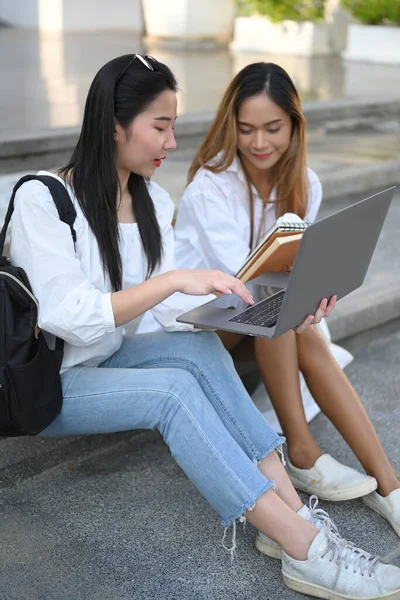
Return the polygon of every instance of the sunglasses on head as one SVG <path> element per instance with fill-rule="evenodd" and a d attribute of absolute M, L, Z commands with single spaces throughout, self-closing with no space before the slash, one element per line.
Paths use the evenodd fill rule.
<path fill-rule="evenodd" d="M 150 56 L 143 57 L 142 55 L 138 54 L 133 54 L 133 56 L 129 61 L 127 65 L 117 79 L 115 83 L 115 88 L 134 61 L 136 59 L 140 60 L 140 62 L 149 70 L 154 72 L 154 68 L 147 59 L 156 60 L 152 57 Z"/>

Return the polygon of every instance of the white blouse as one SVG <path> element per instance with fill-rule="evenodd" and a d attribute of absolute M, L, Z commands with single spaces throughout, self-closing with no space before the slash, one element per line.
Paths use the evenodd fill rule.
<path fill-rule="evenodd" d="M 40 182 L 34 180 L 23 185 L 16 194 L 12 224 L 10 254 L 12 262 L 26 271 L 34 293 L 39 302 L 39 326 L 46 332 L 65 340 L 62 371 L 77 365 L 95 367 L 118 350 L 122 343 L 124 328 L 115 326 L 111 300 L 112 287 L 108 276 L 104 272 L 97 242 L 71 188 L 66 186 L 77 213 L 74 226 L 77 236 L 75 248 L 68 225 L 60 221 L 57 210 L 47 187 Z M 122 261 L 123 289 L 142 283 L 146 279 L 147 263 L 136 223 L 119 223 L 120 239 L 119 243 Z M 149 183 L 149 192 L 154 203 L 162 235 L 163 251 L 162 262 L 153 275 L 161 274 L 174 268 L 174 236 L 171 222 L 175 208 L 169 195 L 155 183 Z M 175 318 L 184 311 L 185 299 L 182 294 L 175 294 L 151 311 L 165 330 L 191 330 L 192 326 L 176 323 Z M 52 175 L 64 183 L 62 179 L 50 173 L 41 170 L 38 175 Z"/>
<path fill-rule="evenodd" d="M 221 173 L 215 174 L 203 168 L 199 169 L 194 179 L 186 189 L 180 202 L 175 228 L 175 260 L 178 269 L 217 269 L 230 274 L 236 273 L 250 252 L 250 211 L 247 182 L 239 159 L 236 156 L 230 167 Z M 261 219 L 264 219 L 261 236 L 273 227 L 276 221 L 275 205 L 269 203 L 264 210 L 263 203 L 256 189 L 252 186 L 254 205 L 254 232 L 258 233 Z M 309 187 L 307 209 L 304 221 L 311 222 L 315 221 L 322 199 L 322 187 L 315 173 L 308 168 L 308 177 Z M 146 313 L 138 328 L 137 333 L 146 333 L 163 329 L 162 324 L 153 310 Z M 186 297 L 181 304 L 183 313 L 208 301 L 214 297 Z M 275 190 L 272 190 L 271 199 L 275 199 Z"/>
<path fill-rule="evenodd" d="M 236 273 L 250 252 L 251 221 L 247 182 L 239 159 L 235 157 L 234 161 L 225 171 L 216 174 L 203 168 L 199 169 L 193 180 L 186 189 L 181 200 L 175 228 L 175 260 L 178 268 L 206 268 L 219 269 L 228 273 Z M 259 230 L 261 219 L 264 218 L 261 236 L 273 227 L 277 219 L 274 204 L 267 204 L 265 209 L 257 190 L 252 186 L 254 205 L 254 231 L 256 235 Z M 322 187 L 315 173 L 308 168 L 308 179 L 309 187 L 307 209 L 304 221 L 311 222 L 315 221 L 322 199 Z M 275 199 L 275 190 L 271 190 L 271 200 Z"/>

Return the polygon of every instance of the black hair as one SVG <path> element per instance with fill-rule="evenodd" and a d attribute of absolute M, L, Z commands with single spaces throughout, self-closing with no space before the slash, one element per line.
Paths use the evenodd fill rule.
<path fill-rule="evenodd" d="M 129 54 L 113 59 L 102 67 L 96 75 L 90 87 L 86 101 L 82 127 L 79 139 L 68 164 L 60 170 L 60 174 L 70 180 L 80 206 L 97 240 L 104 270 L 109 276 L 113 288 L 116 292 L 122 288 L 122 264 L 119 248 L 119 235 L 116 200 L 119 187 L 119 182 L 115 162 L 115 144 L 114 140 L 115 120 L 126 130 L 135 117 L 144 111 L 158 97 L 166 90 L 178 91 L 175 77 L 167 66 L 150 57 L 144 57 L 153 70 L 147 68 L 140 59 L 134 61 L 134 55 Z M 162 242 L 160 230 L 145 178 L 132 172 L 128 181 L 128 188 L 132 198 L 133 206 L 142 244 L 147 260 L 147 276 L 148 278 L 160 262 L 162 255 Z"/>

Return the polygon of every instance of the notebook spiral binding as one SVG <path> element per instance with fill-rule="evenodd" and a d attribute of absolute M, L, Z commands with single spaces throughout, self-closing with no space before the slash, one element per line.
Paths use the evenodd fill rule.
<path fill-rule="evenodd" d="M 310 223 L 302 222 L 283 222 L 285 223 L 280 223 L 278 229 L 281 231 L 304 231 Z"/>

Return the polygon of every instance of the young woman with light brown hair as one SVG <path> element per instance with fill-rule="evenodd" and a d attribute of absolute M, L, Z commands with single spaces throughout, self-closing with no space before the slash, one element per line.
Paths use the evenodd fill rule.
<path fill-rule="evenodd" d="M 261 62 L 247 66 L 234 78 L 226 91 L 215 118 L 190 168 L 188 186 L 180 203 L 175 229 L 177 265 L 181 268 L 217 268 L 230 273 L 236 272 L 252 249 L 281 216 L 289 212 L 309 222 L 315 221 L 322 197 L 321 185 L 316 175 L 306 166 L 305 123 L 298 94 L 288 74 L 278 65 Z M 287 440 L 288 456 L 287 469 L 296 488 L 329 500 L 343 500 L 362 497 L 369 506 L 387 518 L 400 536 L 400 484 L 365 410 L 355 391 L 339 365 L 344 366 L 349 360 L 347 352 L 326 341 L 319 330 L 311 327 L 300 335 L 291 331 L 275 339 L 247 337 L 224 332 L 219 335 L 227 348 L 237 357 L 250 349 L 257 361 L 262 379 Z M 321 449 L 310 431 L 302 401 L 299 371 L 318 406 L 332 422 L 355 453 L 368 475 L 363 474 L 340 463 Z"/>

